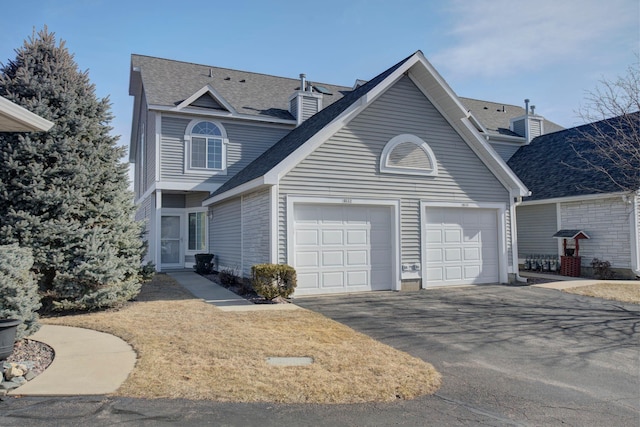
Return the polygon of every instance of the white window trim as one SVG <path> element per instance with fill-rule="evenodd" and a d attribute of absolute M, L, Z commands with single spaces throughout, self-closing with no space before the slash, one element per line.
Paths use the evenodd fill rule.
<path fill-rule="evenodd" d="M 209 253 L 209 227 L 208 208 L 188 208 L 184 210 L 185 226 L 184 234 L 185 240 L 184 250 L 186 255 L 194 255 L 198 253 Z M 204 241 L 204 249 L 200 250 L 189 250 L 189 213 L 204 213 L 205 215 L 204 228 L 205 226 Z"/>
<path fill-rule="evenodd" d="M 227 175 L 227 150 L 228 140 L 226 130 L 221 123 L 213 120 L 198 118 L 191 121 L 187 127 L 184 137 L 184 174 L 194 174 L 211 176 L 212 175 Z M 222 153 L 222 169 L 196 168 L 190 166 L 192 143 L 192 131 L 196 124 L 202 122 L 208 122 L 212 123 L 218 127 L 223 135 L 218 138 L 222 140 L 222 145 L 221 149 Z M 204 134 L 203 137 L 208 138 Z"/>
<path fill-rule="evenodd" d="M 385 145 L 380 158 L 380 173 L 386 173 L 412 175 L 427 176 L 438 176 L 438 169 L 435 155 L 427 143 L 417 136 L 410 134 L 401 134 L 393 138 Z M 428 157 L 433 168 L 430 170 L 392 166 L 388 166 L 389 156 L 396 147 L 401 144 L 408 142 L 413 143 L 422 149 Z"/>

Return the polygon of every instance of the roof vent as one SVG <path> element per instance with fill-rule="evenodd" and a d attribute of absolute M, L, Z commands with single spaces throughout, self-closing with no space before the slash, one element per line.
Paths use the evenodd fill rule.
<path fill-rule="evenodd" d="M 212 78 L 213 77 L 213 73 L 211 68 L 209 68 L 209 75 L 208 73 L 209 78 Z"/>

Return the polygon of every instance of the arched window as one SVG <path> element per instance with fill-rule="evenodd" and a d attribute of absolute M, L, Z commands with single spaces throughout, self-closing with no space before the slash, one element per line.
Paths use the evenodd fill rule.
<path fill-rule="evenodd" d="M 380 162 L 380 173 L 406 174 L 411 175 L 434 176 L 438 174 L 436 159 L 433 152 L 426 142 L 414 135 L 408 134 L 402 134 L 391 139 L 385 146 L 382 152 Z"/>
<path fill-rule="evenodd" d="M 189 125 L 185 136 L 186 152 L 186 168 L 193 172 L 201 171 L 205 173 L 211 173 L 211 171 L 226 171 L 226 148 L 227 142 L 226 133 L 224 129 L 220 124 L 209 121 L 194 120 Z"/>

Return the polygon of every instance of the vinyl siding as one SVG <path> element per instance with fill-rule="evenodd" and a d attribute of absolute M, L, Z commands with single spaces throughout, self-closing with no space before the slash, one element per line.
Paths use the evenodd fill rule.
<path fill-rule="evenodd" d="M 318 99 L 311 97 L 303 96 L 302 101 L 302 121 L 306 120 L 318 112 Z"/>
<path fill-rule="evenodd" d="M 184 174 L 184 135 L 191 118 L 162 117 L 161 179 L 165 181 L 200 183 L 222 183 L 242 169 L 291 130 L 286 128 L 248 125 L 231 122 L 221 122 L 227 133 L 228 138 L 227 151 L 227 174 L 211 176 Z"/>
<path fill-rule="evenodd" d="M 198 99 L 191 103 L 191 106 L 212 109 L 224 109 L 211 95 L 205 94 L 198 98 Z"/>
<path fill-rule="evenodd" d="M 191 208 L 202 207 L 202 201 L 210 194 L 206 192 L 191 192 L 186 194 L 185 198 L 185 202 L 186 208 Z"/>
<path fill-rule="evenodd" d="M 516 211 L 518 228 L 517 232 L 518 242 L 518 256 L 521 260 L 529 255 L 558 255 L 558 240 L 552 237 L 557 231 L 557 211 L 556 204 L 546 204 L 540 205 L 520 206 L 516 207 Z"/>
<path fill-rule="evenodd" d="M 500 202 L 509 207 L 508 192 L 410 80 L 405 76 L 377 100 L 294 168 L 280 181 L 279 192 L 279 260 L 286 263 L 286 195 L 303 195 L 323 197 L 384 199 L 401 200 L 401 258 L 403 263 L 420 263 L 420 200 L 444 202 Z M 437 177 L 385 174 L 379 173 L 379 160 L 384 147 L 393 137 L 405 133 L 416 135 L 425 141 L 433 151 L 438 163 L 439 173 Z M 511 246 L 507 229 L 507 248 Z M 507 218 L 507 228 L 510 222 Z"/>
<path fill-rule="evenodd" d="M 491 146 L 506 163 L 515 153 L 520 147 L 520 145 L 510 144 L 504 144 L 492 143 Z"/>
<path fill-rule="evenodd" d="M 242 263 L 242 273 L 244 277 L 251 277 L 251 267 L 256 264 L 265 263 L 269 263 L 270 237 L 270 217 L 269 213 L 270 193 L 269 189 L 265 189 L 242 196 L 242 220 L 243 242 L 242 254 L 243 258 Z"/>
<path fill-rule="evenodd" d="M 144 222 L 144 231 L 143 240 L 148 242 L 150 238 L 151 228 L 151 223 L 152 203 L 154 195 L 151 195 L 144 200 L 140 203 L 136 212 L 135 220 Z M 149 262 L 151 255 L 148 250 L 143 263 Z"/>
<path fill-rule="evenodd" d="M 242 261 L 241 256 L 242 251 L 241 240 L 241 199 L 237 198 L 213 207 L 213 218 L 209 223 L 209 241 L 210 253 L 214 254 L 218 268 L 233 268 L 240 269 Z"/>
<path fill-rule="evenodd" d="M 147 118 L 145 142 L 145 159 L 146 179 L 145 192 L 156 180 L 156 127 L 156 114 L 152 112 L 147 112 Z"/>
<path fill-rule="evenodd" d="M 583 266 L 589 266 L 593 258 L 597 258 L 603 261 L 610 261 L 612 268 L 631 269 L 631 244 L 630 240 L 631 232 L 631 221 L 633 217 L 632 206 L 622 201 L 621 197 L 614 197 L 605 199 L 589 200 L 561 204 L 561 223 L 563 229 L 578 229 L 583 230 L 589 235 L 590 239 L 584 239 L 580 241 L 580 254 Z"/>

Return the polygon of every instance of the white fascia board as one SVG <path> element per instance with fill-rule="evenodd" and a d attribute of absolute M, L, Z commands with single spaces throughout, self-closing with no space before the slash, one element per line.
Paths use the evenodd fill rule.
<path fill-rule="evenodd" d="M 153 184 L 148 188 L 142 196 L 134 202 L 138 204 L 150 196 L 150 195 L 158 190 L 165 191 L 182 191 L 207 192 L 211 193 L 217 190 L 222 184 L 193 183 L 163 181 L 162 181 Z"/>
<path fill-rule="evenodd" d="M 0 96 L 0 132 L 44 132 L 49 130 L 54 124 L 54 123 L 37 115 L 5 98 Z M 6 128 L 3 128 L 1 123 L 7 122 Z"/>
<path fill-rule="evenodd" d="M 175 107 L 153 104 L 148 107 L 151 110 L 162 112 L 174 112 L 187 113 L 200 116 L 223 118 L 233 118 L 251 121 L 267 123 L 272 123 L 292 125 L 296 125 L 296 120 L 290 119 L 284 119 L 261 117 L 245 114 L 233 113 L 229 112 L 209 111 L 193 108 L 186 107 L 181 110 L 177 111 Z"/>
<path fill-rule="evenodd" d="M 207 84 L 185 100 L 177 106 L 172 109 L 178 111 L 182 110 L 198 99 L 204 94 L 208 93 L 220 104 L 233 114 L 237 113 L 236 111 L 211 85 Z"/>
<path fill-rule="evenodd" d="M 388 76 L 374 88 L 357 100 L 338 116 L 277 165 L 264 175 L 264 180 L 265 184 L 278 184 L 280 179 L 322 144 L 372 103 L 383 93 L 396 82 L 416 63 L 421 60 L 416 53 L 412 58 L 408 59 L 405 63 Z"/>
<path fill-rule="evenodd" d="M 215 196 L 208 198 L 202 201 L 202 206 L 208 206 L 215 203 L 225 200 L 229 198 L 237 196 L 257 188 L 265 184 L 264 177 L 260 177 L 233 188 L 230 190 Z"/>
<path fill-rule="evenodd" d="M 614 192 L 610 193 L 605 193 L 582 195 L 561 197 L 528 201 L 523 201 L 518 205 L 526 206 L 546 204 L 561 203 L 594 200 L 604 199 L 628 196 L 628 192 Z"/>
<path fill-rule="evenodd" d="M 522 196 L 529 196 L 529 191 L 519 178 L 511 170 L 502 159 L 489 144 L 486 139 L 479 131 L 477 125 L 472 122 L 476 119 L 466 110 L 453 91 L 426 59 L 420 59 L 425 68 L 412 68 L 409 73 L 409 77 L 442 115 L 476 154 L 503 185 L 510 190 L 517 189 Z"/>
<path fill-rule="evenodd" d="M 502 135 L 486 134 L 487 138 L 489 142 L 504 145 L 511 145 L 511 146 L 515 145 L 522 146 L 526 145 L 526 139 L 522 137 L 516 136 Z"/>

